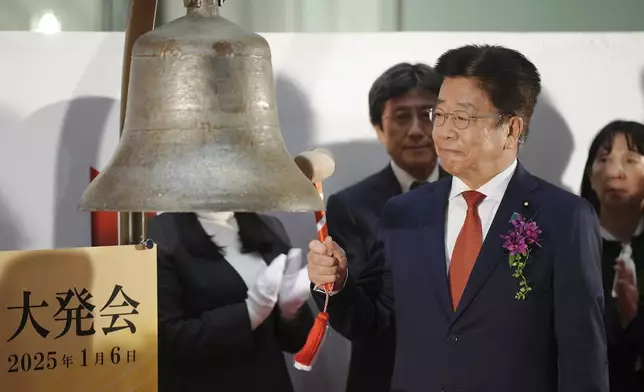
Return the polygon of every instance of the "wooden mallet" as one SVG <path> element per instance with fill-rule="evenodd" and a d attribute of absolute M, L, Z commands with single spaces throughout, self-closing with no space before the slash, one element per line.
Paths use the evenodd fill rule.
<path fill-rule="evenodd" d="M 294 357 L 294 365 L 296 369 L 307 371 L 311 370 L 326 336 L 328 325 L 329 316 L 327 310 L 330 292 L 333 290 L 333 283 L 323 285 L 323 289 L 325 293 L 325 304 L 322 312 L 317 315 L 312 328 L 303 347 Z M 301 170 L 312 182 L 316 188 L 321 198 L 324 200 L 322 183 L 334 173 L 335 169 L 335 161 L 332 155 L 328 150 L 322 149 L 312 149 L 314 150 L 305 151 L 297 155 L 294 160 L 297 165 Z M 315 211 L 318 241 L 324 242 L 328 235 L 328 231 L 326 220 L 325 211 Z"/>

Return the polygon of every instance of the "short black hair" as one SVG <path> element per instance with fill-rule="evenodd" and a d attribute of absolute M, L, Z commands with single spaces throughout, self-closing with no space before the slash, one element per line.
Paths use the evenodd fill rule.
<path fill-rule="evenodd" d="M 500 46 L 492 45 L 466 45 L 446 52 L 438 59 L 435 69 L 443 77 L 464 77 L 478 80 L 483 91 L 487 93 L 493 105 L 504 115 L 523 117 L 525 124 L 524 130 L 519 139 L 521 144 L 526 140 L 529 128 L 529 123 L 541 91 L 541 82 L 539 72 L 534 64 L 518 51 Z"/>
<path fill-rule="evenodd" d="M 403 63 L 399 63 L 389 68 L 380 76 L 376 80 L 373 84 L 369 92 L 369 114 L 372 125 L 377 126 L 382 126 L 382 117 L 385 105 L 388 100 L 401 96 L 415 89 L 432 93 L 438 95 L 442 83 L 442 79 L 438 73 L 428 65 L 420 63 L 415 64 Z"/>
<path fill-rule="evenodd" d="M 596 193 L 592 188 L 590 180 L 590 173 L 594 162 L 601 148 L 611 152 L 614 140 L 617 135 L 624 135 L 626 139 L 629 150 L 644 155 L 644 124 L 632 121 L 619 120 L 615 120 L 603 127 L 595 137 L 590 146 L 586 163 L 584 169 L 580 192 L 580 196 L 588 200 L 595 209 L 598 215 L 600 211 L 600 202 Z"/>

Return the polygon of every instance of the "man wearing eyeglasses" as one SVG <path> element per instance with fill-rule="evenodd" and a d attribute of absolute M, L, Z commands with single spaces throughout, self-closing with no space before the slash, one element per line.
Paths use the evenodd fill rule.
<path fill-rule="evenodd" d="M 435 68 L 444 78 L 435 108 L 430 111 L 434 123 L 432 135 L 441 164 L 451 176 L 390 200 L 381 213 L 377 238 L 365 270 L 356 278 L 347 266 L 348 254 L 332 240 L 311 242 L 308 257 L 309 279 L 317 286 L 333 282 L 335 291 L 329 302 L 330 324 L 335 329 L 353 340 L 377 335 L 396 321 L 396 351 L 394 379 L 403 380 L 398 390 L 408 392 L 609 392 L 603 313 L 604 303 L 601 272 L 601 238 L 595 212 L 587 202 L 528 173 L 517 159 L 518 149 L 528 136 L 529 124 L 541 89 L 538 69 L 519 52 L 498 46 L 469 45 L 443 53 Z M 314 290 L 314 297 L 321 308 L 325 297 Z"/>
<path fill-rule="evenodd" d="M 377 236 L 377 223 L 382 209 L 390 198 L 438 179 L 441 175 L 431 134 L 432 125 L 430 117 L 430 109 L 434 108 L 442 79 L 432 68 L 424 64 L 400 63 L 386 70 L 373 84 L 369 93 L 369 116 L 379 141 L 386 149 L 391 159 L 389 164 L 378 172 L 329 198 L 327 209 L 327 219 L 330 236 L 347 252 L 352 276 L 359 277 L 368 260 L 368 254 Z M 378 336 L 368 339 L 361 339 L 353 342 L 346 392 L 389 392 L 395 352 L 395 332 L 393 327 L 385 330 Z"/>

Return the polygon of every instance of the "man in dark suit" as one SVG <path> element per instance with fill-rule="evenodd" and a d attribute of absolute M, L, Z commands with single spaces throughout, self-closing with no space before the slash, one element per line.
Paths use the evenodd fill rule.
<path fill-rule="evenodd" d="M 608 392 L 608 379 L 603 314 L 604 302 L 600 267 L 601 239 L 595 212 L 586 201 L 529 174 L 517 160 L 518 149 L 528 134 L 529 123 L 541 88 L 537 68 L 519 52 L 501 47 L 471 45 L 448 51 L 438 61 L 436 69 L 444 79 L 433 115 L 433 137 L 441 164 L 451 176 L 390 200 L 381 213 L 377 240 L 366 267 L 358 277 L 347 271 L 347 255 L 333 240 L 311 242 L 308 258 L 309 279 L 317 286 L 334 281 L 335 291 L 329 302 L 330 325 L 349 339 L 362 339 L 387 329 L 395 317 L 397 342 L 394 377 L 402 380 L 401 392 L 517 392 Z M 325 297 L 314 291 L 315 300 L 321 305 Z"/>
<path fill-rule="evenodd" d="M 367 260 L 368 253 L 376 238 L 377 224 L 382 208 L 391 197 L 404 193 L 422 184 L 437 180 L 440 175 L 431 134 L 430 109 L 435 106 L 442 79 L 432 68 L 424 64 L 400 63 L 386 70 L 373 84 L 369 93 L 369 108 L 370 120 L 381 143 L 391 157 L 390 163 L 379 172 L 333 195 L 328 199 L 327 214 L 329 233 L 346 252 L 352 274 L 358 277 Z M 390 388 L 395 352 L 395 331 L 393 326 L 376 337 L 353 342 L 346 392 L 387 392 Z"/>

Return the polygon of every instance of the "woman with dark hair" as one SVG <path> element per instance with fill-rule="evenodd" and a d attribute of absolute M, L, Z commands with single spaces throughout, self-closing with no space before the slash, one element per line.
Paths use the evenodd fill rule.
<path fill-rule="evenodd" d="M 201 213 L 163 213 L 149 221 L 149 234 L 158 246 L 159 392 L 196 391 L 234 391 L 247 392 L 274 391 L 287 392 L 293 390 L 283 352 L 295 353 L 303 346 L 313 322 L 313 315 L 306 303 L 310 293 L 310 286 L 300 249 L 292 249 L 282 223 L 275 217 L 253 213 L 235 213 L 229 212 Z"/>
<path fill-rule="evenodd" d="M 627 392 L 644 391 L 644 310 L 639 296 L 644 293 L 644 289 L 638 287 L 644 279 L 644 225 L 642 210 L 644 195 L 644 125 L 636 122 L 626 121 L 613 121 L 604 127 L 595 137 L 590 148 L 582 182 L 581 195 L 593 205 L 599 216 L 603 241 L 603 280 L 606 303 L 605 322 L 607 333 L 611 392 Z"/>

